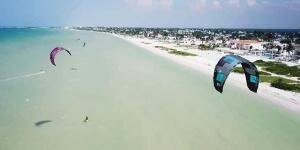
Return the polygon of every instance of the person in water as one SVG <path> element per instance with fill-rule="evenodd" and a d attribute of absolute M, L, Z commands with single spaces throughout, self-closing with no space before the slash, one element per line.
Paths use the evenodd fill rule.
<path fill-rule="evenodd" d="M 84 120 L 84 122 L 88 122 L 88 118 L 89 119 L 87 115 Z"/>

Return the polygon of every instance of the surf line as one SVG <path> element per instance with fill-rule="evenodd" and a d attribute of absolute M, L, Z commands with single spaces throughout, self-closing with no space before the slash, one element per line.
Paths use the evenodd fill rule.
<path fill-rule="evenodd" d="M 7 81 L 20 79 L 29 78 L 34 76 L 38 76 L 46 73 L 46 71 L 41 71 L 39 72 L 33 73 L 17 76 L 4 79 L 0 79 L 0 82 L 4 82 Z"/>

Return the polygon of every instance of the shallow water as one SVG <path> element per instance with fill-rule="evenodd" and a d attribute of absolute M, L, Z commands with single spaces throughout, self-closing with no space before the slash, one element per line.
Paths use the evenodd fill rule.
<path fill-rule="evenodd" d="M 224 94 L 220 94 L 214 90 L 211 78 L 162 58 L 120 39 L 105 34 L 79 31 L 70 31 L 59 29 L 0 29 L 0 150 L 68 150 L 96 149 L 115 150 L 143 150 L 147 149 L 180 150 L 218 149 L 239 150 L 269 150 L 297 150 L 300 146 L 300 117 L 268 103 L 250 92 L 246 92 L 229 85 L 225 87 Z M 52 66 L 49 60 L 50 50 L 56 46 L 63 46 L 71 50 L 72 56 L 65 53 L 59 54 L 56 61 L 57 67 Z M 82 47 L 82 41 L 75 40 L 78 38 L 87 43 L 87 47 Z M 35 124 L 47 120 L 52 121 L 44 123 L 37 127 Z M 89 116 L 89 122 L 83 123 L 85 116 Z"/>

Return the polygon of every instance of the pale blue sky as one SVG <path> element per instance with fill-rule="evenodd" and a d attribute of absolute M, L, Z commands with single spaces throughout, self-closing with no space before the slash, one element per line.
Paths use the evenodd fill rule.
<path fill-rule="evenodd" d="M 0 0 L 0 26 L 91 26 L 117 26 L 162 27 L 187 27 L 240 28 L 300 28 L 300 0 L 104 0 L 16 0 Z"/>

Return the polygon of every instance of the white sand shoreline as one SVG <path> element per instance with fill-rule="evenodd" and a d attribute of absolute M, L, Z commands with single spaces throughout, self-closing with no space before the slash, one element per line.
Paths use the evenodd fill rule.
<path fill-rule="evenodd" d="M 224 53 L 215 51 L 189 51 L 198 54 L 198 57 L 183 56 L 179 56 L 171 54 L 167 52 L 154 47 L 158 45 L 160 46 L 173 47 L 169 44 L 160 43 L 153 40 L 147 39 L 142 39 L 129 36 L 124 36 L 122 35 L 110 34 L 116 37 L 120 38 L 140 47 L 160 56 L 164 57 L 184 66 L 189 67 L 200 72 L 212 77 L 215 64 L 218 62 L 218 59 L 225 55 Z M 300 94 L 294 92 L 286 91 L 271 87 L 266 83 L 260 83 L 260 86 L 258 90 L 257 95 L 270 102 L 283 107 L 290 111 L 300 114 Z M 245 91 L 249 92 L 247 88 L 245 79 L 244 75 L 238 74 L 236 73 L 232 73 L 227 80 L 227 84 L 231 84 Z M 253 58 L 245 56 L 248 60 L 254 61 Z M 176 49 L 183 50 L 177 47 L 176 47 Z"/>

